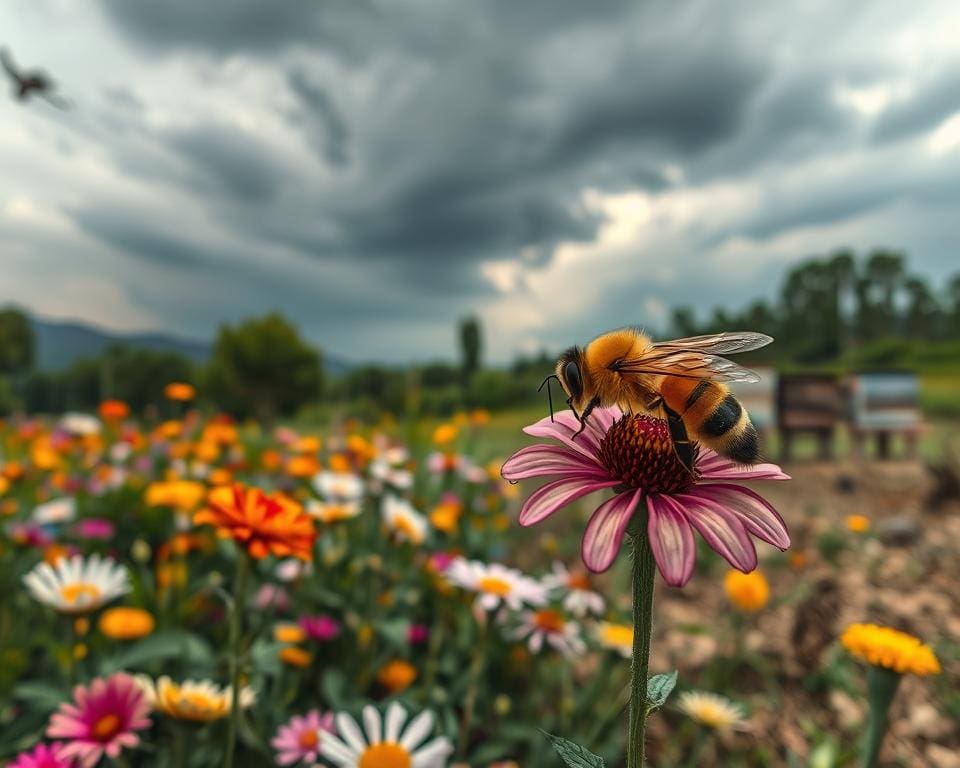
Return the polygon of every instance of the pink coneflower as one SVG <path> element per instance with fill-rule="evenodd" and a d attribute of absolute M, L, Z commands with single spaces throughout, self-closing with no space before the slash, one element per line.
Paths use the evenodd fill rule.
<path fill-rule="evenodd" d="M 324 733 L 332 733 L 334 729 L 334 714 L 331 712 L 321 715 L 318 710 L 311 710 L 303 716 L 294 716 L 284 725 L 280 726 L 275 737 L 271 740 L 271 744 L 278 753 L 276 759 L 277 765 L 290 765 L 301 761 L 309 766 L 315 765 L 319 755 L 320 746 Z"/>
<path fill-rule="evenodd" d="M 73 760 L 60 758 L 57 754 L 63 745 L 55 742 L 50 744 L 39 744 L 32 750 L 19 753 L 10 764 L 6 768 L 73 768 L 74 764 Z"/>
<path fill-rule="evenodd" d="M 113 538 L 116 530 L 115 526 L 111 521 L 104 518 L 86 518 L 79 521 L 74 525 L 72 530 L 73 534 L 79 538 L 91 540 L 105 540 Z"/>
<path fill-rule="evenodd" d="M 302 616 L 298 621 L 299 625 L 310 638 L 318 641 L 325 642 L 335 639 L 341 632 L 341 623 L 327 614 L 312 616 Z"/>
<path fill-rule="evenodd" d="M 53 714 L 46 732 L 47 737 L 64 739 L 66 743 L 60 749 L 57 756 L 62 759 L 77 759 L 83 768 L 94 766 L 104 754 L 115 760 L 123 749 L 136 747 L 140 738 L 135 732 L 149 727 L 150 704 L 132 676 L 124 673 L 117 673 L 107 678 L 95 678 L 88 687 L 78 686 L 74 689 L 74 703 L 62 703 L 58 712 Z"/>
<path fill-rule="evenodd" d="M 533 493 L 523 505 L 518 521 L 526 527 L 541 521 L 578 498 L 595 491 L 616 488 L 616 495 L 602 503 L 593 513 L 584 532 L 581 551 L 584 564 L 595 573 L 607 570 L 617 555 L 629 523 L 642 499 L 646 501 L 647 531 L 656 564 L 667 583 L 681 587 L 692 576 L 696 552 L 693 529 L 698 530 L 712 548 L 736 568 L 746 573 L 757 566 L 757 554 L 749 534 L 784 550 L 791 543 L 784 521 L 772 506 L 755 492 L 735 483 L 740 481 L 789 479 L 776 464 L 739 465 L 701 446 L 696 454 L 694 475 L 687 471 L 675 454 L 665 421 L 639 415 L 624 416 L 618 408 L 596 408 L 586 429 L 573 440 L 581 424 L 568 410 L 524 428 L 529 435 L 556 439 L 561 445 L 539 444 L 521 449 L 503 464 L 502 475 L 512 481 L 535 477 L 556 478 Z"/>

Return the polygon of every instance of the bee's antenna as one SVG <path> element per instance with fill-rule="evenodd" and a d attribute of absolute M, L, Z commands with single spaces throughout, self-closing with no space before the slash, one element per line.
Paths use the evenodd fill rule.
<path fill-rule="evenodd" d="M 551 379 L 555 379 L 560 380 L 556 374 L 551 374 L 545 378 L 538 388 L 538 392 L 540 392 L 545 384 L 547 385 L 548 393 L 548 398 L 551 422 L 554 423 L 554 413 L 552 401 L 552 393 L 550 383 L 549 383 Z"/>

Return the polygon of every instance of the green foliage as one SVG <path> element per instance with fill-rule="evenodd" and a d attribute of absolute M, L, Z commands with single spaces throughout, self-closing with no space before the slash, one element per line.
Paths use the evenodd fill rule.
<path fill-rule="evenodd" d="M 677 683 L 678 673 L 675 669 L 673 672 L 666 674 L 660 674 L 652 676 L 648 681 L 647 686 L 647 715 L 664 704 Z"/>
<path fill-rule="evenodd" d="M 291 415 L 304 404 L 321 396 L 324 382 L 319 352 L 304 341 L 294 326 L 279 314 L 272 313 L 262 317 L 249 319 L 235 326 L 221 325 L 205 375 L 205 390 L 222 408 L 242 416 L 254 415 L 268 421 L 280 415 Z"/>
<path fill-rule="evenodd" d="M 0 311 L 0 373 L 13 374 L 21 372 L 27 369 L 32 365 L 34 354 L 34 336 L 27 316 L 21 311 L 15 308 L 7 308 Z"/>
<path fill-rule="evenodd" d="M 604 760 L 578 744 L 558 736 L 553 735 L 545 731 L 541 731 L 551 743 L 557 753 L 566 765 L 572 768 L 604 768 L 605 764 Z"/>
<path fill-rule="evenodd" d="M 461 352 L 461 369 L 463 386 L 466 391 L 474 374 L 479 370 L 481 364 L 482 342 L 482 334 L 480 322 L 476 317 L 463 318 L 460 324 L 459 333 Z"/>

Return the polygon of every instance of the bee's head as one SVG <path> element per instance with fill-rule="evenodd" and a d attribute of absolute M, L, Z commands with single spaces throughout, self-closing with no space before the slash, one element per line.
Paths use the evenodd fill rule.
<path fill-rule="evenodd" d="M 567 402 L 578 412 L 582 411 L 584 396 L 584 369 L 582 365 L 583 351 L 578 347 L 571 347 L 563 353 L 557 363 L 556 370 L 557 377 L 569 398 Z"/>

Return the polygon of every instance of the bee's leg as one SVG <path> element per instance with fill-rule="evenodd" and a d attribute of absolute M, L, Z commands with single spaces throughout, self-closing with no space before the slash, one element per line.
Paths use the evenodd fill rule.
<path fill-rule="evenodd" d="M 580 429 L 573 435 L 571 439 L 574 439 L 584 431 L 587 425 L 587 419 L 593 410 L 599 403 L 599 399 L 595 397 L 589 401 L 580 417 Z"/>
<path fill-rule="evenodd" d="M 667 405 L 660 397 L 655 405 L 662 410 L 665 415 L 668 428 L 674 450 L 678 459 L 691 475 L 695 474 L 694 466 L 695 454 L 694 447 L 689 438 L 681 416 Z"/>

